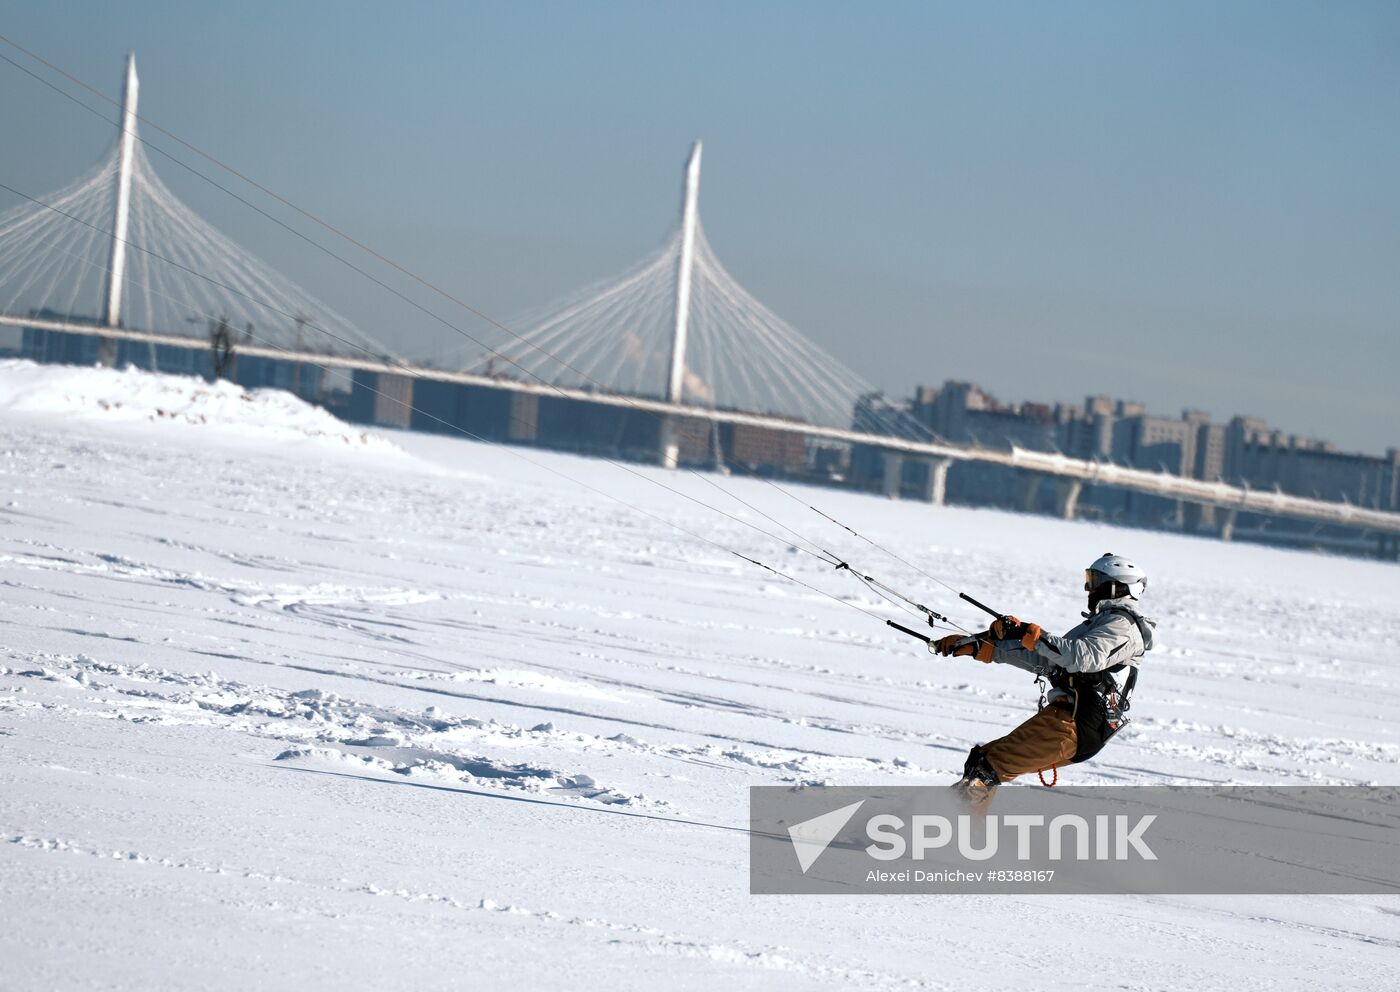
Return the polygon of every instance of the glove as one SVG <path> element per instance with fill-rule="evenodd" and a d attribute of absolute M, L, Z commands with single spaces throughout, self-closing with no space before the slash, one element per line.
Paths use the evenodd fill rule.
<path fill-rule="evenodd" d="M 951 634 L 937 640 L 932 646 L 942 656 L 972 656 L 985 663 L 993 661 L 994 643 L 985 634 L 977 635 Z"/>
<path fill-rule="evenodd" d="M 952 655 L 958 643 L 964 639 L 964 635 L 960 634 L 951 634 L 940 638 L 934 642 L 932 646 L 935 652 L 943 656 L 948 656 Z"/>
<path fill-rule="evenodd" d="M 1028 651 L 1034 649 L 1040 638 L 1042 633 L 1040 625 L 1024 623 L 1012 616 L 1000 617 L 992 623 L 989 633 L 997 640 L 1015 640 L 1020 642 L 1021 647 Z"/>

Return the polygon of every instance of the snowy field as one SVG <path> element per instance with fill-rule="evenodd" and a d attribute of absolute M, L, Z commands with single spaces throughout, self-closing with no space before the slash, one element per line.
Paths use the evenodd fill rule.
<path fill-rule="evenodd" d="M 794 549 L 645 481 L 659 480 L 772 532 L 778 528 L 699 477 L 422 435 L 368 436 L 286 396 L 133 373 L 6 364 L 0 374 L 0 989 L 116 988 L 967 989 L 1400 988 L 1400 900 L 1372 897 L 751 897 L 747 892 L 747 787 L 756 784 L 921 784 L 953 781 L 969 745 L 1001 734 L 1034 710 L 1036 689 L 1024 673 L 933 656 L 854 610 L 754 568 L 667 522 L 763 558 L 882 616 L 900 616 L 864 588 Z M 1400 567 L 1039 518 L 803 489 L 821 508 L 983 600 L 1061 630 L 1079 619 L 1081 568 L 1105 550 L 1132 554 L 1148 567 L 1160 641 L 1139 682 L 1133 722 L 1095 763 L 1061 771 L 1061 783 L 1400 784 Z M 722 487 L 970 626 L 979 615 L 761 482 L 722 478 Z"/>

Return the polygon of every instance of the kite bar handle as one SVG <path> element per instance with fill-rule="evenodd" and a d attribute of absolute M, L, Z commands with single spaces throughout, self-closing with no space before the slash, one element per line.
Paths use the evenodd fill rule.
<path fill-rule="evenodd" d="M 934 638 L 925 635 L 892 620 L 886 620 L 887 625 L 906 634 L 922 641 L 926 644 L 933 644 Z"/>

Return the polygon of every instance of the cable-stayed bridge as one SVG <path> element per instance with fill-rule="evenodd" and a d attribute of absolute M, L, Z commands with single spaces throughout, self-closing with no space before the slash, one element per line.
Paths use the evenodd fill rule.
<path fill-rule="evenodd" d="M 537 381 L 636 396 L 654 396 L 682 406 L 763 414 L 824 427 L 851 427 L 856 416 L 861 430 L 917 441 L 937 441 L 932 432 L 905 413 L 875 401 L 877 390 L 750 295 L 725 269 L 703 233 L 698 211 L 701 146 L 695 143 L 686 170 L 680 223 L 660 249 L 623 273 L 520 320 L 524 331 L 466 365 L 464 370 L 480 372 L 513 368 Z"/>
<path fill-rule="evenodd" d="M 641 412 L 659 419 L 657 458 L 673 468 L 682 458 L 682 436 L 700 426 L 728 425 L 873 449 L 882 454 L 888 490 L 894 493 L 904 459 L 919 459 L 928 466 L 926 498 L 941 502 L 946 469 L 957 460 L 997 464 L 1059 479 L 1059 512 L 1073 517 L 1081 485 L 1108 486 L 1226 510 L 1309 520 L 1355 527 L 1385 535 L 1390 549 L 1400 533 L 1400 514 L 1021 449 L 970 447 L 945 442 L 754 298 L 724 268 L 704 234 L 698 211 L 701 147 L 697 141 L 686 167 L 680 223 L 660 249 L 627 271 L 523 319 L 516 330 L 494 321 L 476 335 L 449 324 L 472 343 L 454 369 L 412 363 L 205 222 L 160 182 L 138 134 L 136 61 L 128 59 L 119 135 L 108 156 L 78 180 L 50 194 L 28 197 L 0 217 L 0 324 L 100 339 L 110 361 L 116 342 L 149 347 L 181 349 L 194 353 L 210 349 L 210 330 L 218 329 L 217 347 L 256 359 L 349 370 L 373 378 L 406 405 L 404 381 L 434 383 Z"/>

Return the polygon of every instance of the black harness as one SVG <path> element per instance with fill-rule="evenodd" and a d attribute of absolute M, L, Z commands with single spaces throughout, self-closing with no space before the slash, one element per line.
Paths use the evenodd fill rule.
<path fill-rule="evenodd" d="M 1068 671 L 1062 668 L 1053 668 L 1047 676 L 1053 687 L 1072 694 L 1073 702 L 1066 700 L 1053 705 L 1072 706 L 1077 732 L 1077 749 L 1070 763 L 1082 762 L 1096 755 L 1128 721 L 1126 714 L 1130 707 L 1130 698 L 1138 679 L 1138 668 L 1123 662 L 1108 669 L 1089 673 Z M 1140 618 L 1129 609 L 1115 608 L 1106 611 L 1126 615 L 1137 625 L 1145 643 L 1148 635 L 1142 631 Z M 1121 687 L 1112 675 L 1129 667 L 1129 674 Z"/>

